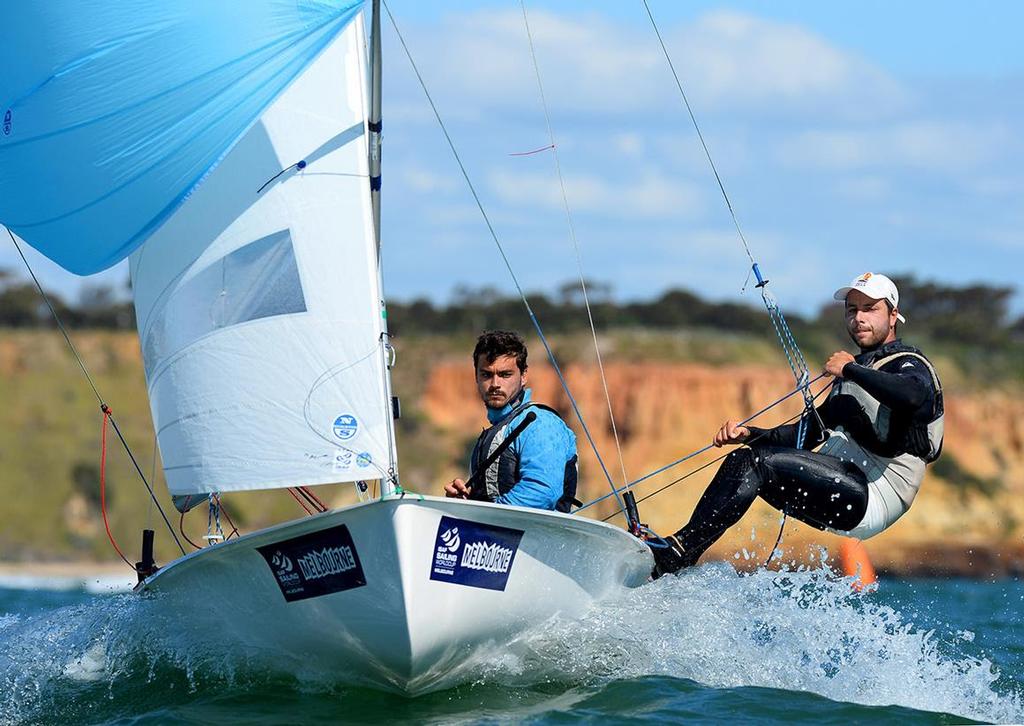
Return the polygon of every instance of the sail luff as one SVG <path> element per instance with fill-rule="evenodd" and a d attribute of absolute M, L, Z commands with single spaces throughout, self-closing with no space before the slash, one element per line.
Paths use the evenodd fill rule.
<path fill-rule="evenodd" d="M 386 302 L 384 298 L 381 250 L 381 204 L 382 98 L 382 66 L 380 0 L 373 0 L 371 10 L 371 30 L 369 52 L 370 69 L 368 131 L 368 156 L 371 202 L 377 258 L 378 289 L 380 293 L 380 310 L 382 331 L 381 352 L 384 369 L 384 382 L 383 393 L 386 411 L 389 457 L 389 476 L 382 480 L 382 494 L 392 494 L 399 485 L 397 462 L 397 445 L 395 433 L 395 408 L 391 380 L 391 347 L 388 334 Z"/>

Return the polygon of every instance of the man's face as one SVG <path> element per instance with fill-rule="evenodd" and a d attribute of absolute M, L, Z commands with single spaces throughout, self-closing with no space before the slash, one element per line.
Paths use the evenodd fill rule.
<path fill-rule="evenodd" d="M 845 319 L 847 330 L 852 340 L 863 350 L 870 350 L 895 339 L 896 310 L 890 311 L 885 300 L 876 300 L 857 290 L 853 290 L 848 293 L 846 298 Z"/>
<path fill-rule="evenodd" d="M 526 384 L 526 371 L 520 372 L 514 355 L 508 355 L 497 357 L 493 362 L 488 363 L 484 355 L 478 357 L 476 368 L 476 381 L 479 393 L 486 407 L 490 409 L 500 409 L 517 397 Z"/>

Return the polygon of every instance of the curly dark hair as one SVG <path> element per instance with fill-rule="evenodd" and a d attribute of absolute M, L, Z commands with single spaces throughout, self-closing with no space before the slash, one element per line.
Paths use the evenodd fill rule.
<path fill-rule="evenodd" d="M 486 362 L 491 364 L 499 357 L 507 355 L 515 356 L 517 366 L 521 372 L 525 372 L 528 366 L 527 361 L 527 347 L 519 334 L 513 331 L 495 330 L 485 332 L 478 337 L 473 353 L 473 365 L 475 370 L 481 355 L 485 356 Z"/>

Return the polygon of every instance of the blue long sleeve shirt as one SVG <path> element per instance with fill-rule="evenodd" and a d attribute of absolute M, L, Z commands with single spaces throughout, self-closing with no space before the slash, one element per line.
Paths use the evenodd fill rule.
<path fill-rule="evenodd" d="M 509 491 L 493 500 L 498 503 L 533 508 L 554 510 L 558 501 L 562 497 L 566 463 L 577 455 L 576 437 L 558 415 L 538 407 L 531 407 L 510 420 L 508 431 L 512 431 L 529 411 L 535 412 L 537 417 L 512 444 L 511 448 L 518 454 L 520 462 L 520 478 Z M 499 410 L 487 409 L 489 423 L 495 424 L 510 413 L 513 407 L 507 405 Z M 532 391 L 526 388 L 522 399 L 525 403 L 531 399 Z"/>

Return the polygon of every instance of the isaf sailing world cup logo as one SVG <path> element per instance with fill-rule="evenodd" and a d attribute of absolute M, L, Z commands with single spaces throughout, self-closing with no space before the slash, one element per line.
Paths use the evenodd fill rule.
<path fill-rule="evenodd" d="M 272 563 L 278 570 L 278 572 L 285 573 L 293 571 L 293 565 L 290 558 L 278 551 L 272 556 Z"/>
<path fill-rule="evenodd" d="M 474 521 L 442 516 L 436 533 L 430 576 L 431 580 L 473 587 L 495 590 L 504 590 L 513 567 L 515 557 L 524 531 Z"/>
<path fill-rule="evenodd" d="M 459 537 L 459 531 L 457 527 L 446 530 L 441 536 L 441 539 L 448 551 L 453 553 L 457 551 L 461 545 L 461 541 Z"/>
<path fill-rule="evenodd" d="M 256 548 L 267 564 L 286 602 L 308 599 L 365 586 L 366 579 L 352 535 L 345 524 L 338 525 Z"/>

